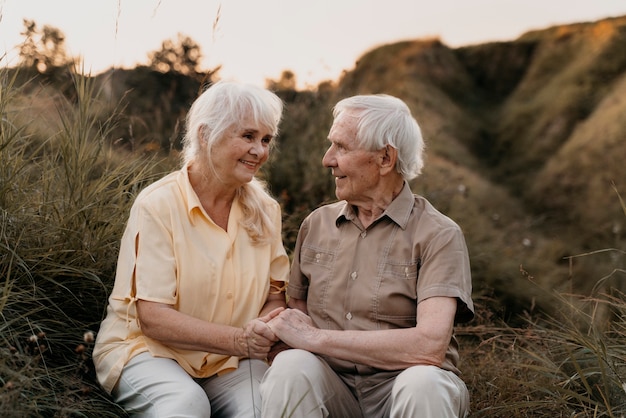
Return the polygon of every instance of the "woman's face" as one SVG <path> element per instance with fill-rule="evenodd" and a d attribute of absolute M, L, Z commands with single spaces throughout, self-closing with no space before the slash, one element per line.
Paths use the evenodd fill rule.
<path fill-rule="evenodd" d="M 221 180 L 226 183 L 238 187 L 251 181 L 261 167 L 268 159 L 271 141 L 273 140 L 273 133 L 266 128 L 256 125 L 252 120 L 248 119 L 240 127 L 234 126 L 229 129 L 224 139 L 216 143 L 211 150 L 212 158 L 215 169 Z"/>

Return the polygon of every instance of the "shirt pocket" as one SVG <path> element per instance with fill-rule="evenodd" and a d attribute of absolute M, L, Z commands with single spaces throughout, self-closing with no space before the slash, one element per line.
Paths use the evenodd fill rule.
<path fill-rule="evenodd" d="M 377 320 L 388 325 L 383 328 L 399 328 L 412 327 L 416 325 L 417 298 L 417 283 L 419 267 L 418 263 L 414 261 L 405 262 L 399 261 L 388 260 L 382 267 L 382 274 L 381 281 L 378 292 L 376 296 L 378 309 L 376 313 Z"/>
<path fill-rule="evenodd" d="M 303 246 L 301 250 L 301 264 L 305 264 L 315 266 L 314 268 L 320 268 L 329 270 L 332 269 L 333 264 L 335 256 L 334 252 L 327 250 L 323 250 L 311 247 L 305 247 Z"/>

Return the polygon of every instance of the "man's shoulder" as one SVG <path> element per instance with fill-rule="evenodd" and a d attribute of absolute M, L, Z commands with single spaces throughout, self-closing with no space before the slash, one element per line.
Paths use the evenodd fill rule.
<path fill-rule="evenodd" d="M 459 225 L 455 221 L 435 207 L 429 200 L 422 196 L 414 193 L 415 205 L 418 209 L 419 216 L 425 220 L 436 223 L 442 228 L 460 229 Z"/>
<path fill-rule="evenodd" d="M 341 214 L 344 209 L 346 205 L 346 201 L 337 201 L 330 203 L 324 204 L 320 206 L 315 209 L 309 214 L 307 218 L 315 219 L 318 218 L 323 218 L 334 217 L 335 219 Z"/>

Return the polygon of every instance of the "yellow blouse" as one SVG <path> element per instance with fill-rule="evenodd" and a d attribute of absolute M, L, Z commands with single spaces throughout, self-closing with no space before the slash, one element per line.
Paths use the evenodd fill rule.
<path fill-rule="evenodd" d="M 140 193 L 133 206 L 121 243 L 115 282 L 105 317 L 98 332 L 93 357 L 99 382 L 108 393 L 113 389 L 126 363 L 135 355 L 148 350 L 153 356 L 175 359 L 192 377 L 206 377 L 238 367 L 239 357 L 171 348 L 143 335 L 138 322 L 135 302 L 139 299 L 173 305 L 178 311 L 210 322 L 240 327 L 258 315 L 266 300 L 270 287 L 270 280 L 284 282 L 288 280 L 289 261 L 282 243 L 280 206 L 268 195 L 266 205 L 274 224 L 274 233 L 270 243 L 261 245 L 252 245 L 247 233 L 239 224 L 243 215 L 239 202 L 235 199 L 229 216 L 227 232 L 215 224 L 205 212 L 189 181 L 186 166 L 149 186 Z"/>

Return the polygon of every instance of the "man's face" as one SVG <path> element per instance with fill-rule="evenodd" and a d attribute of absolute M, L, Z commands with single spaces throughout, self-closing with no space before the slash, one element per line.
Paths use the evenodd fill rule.
<path fill-rule="evenodd" d="M 323 158 L 322 162 L 325 167 L 331 168 L 335 181 L 337 199 L 345 200 L 351 204 L 358 206 L 371 200 L 372 193 L 380 178 L 379 166 L 377 162 L 379 153 L 375 151 L 368 151 L 361 148 L 356 138 L 357 130 L 357 118 L 344 111 L 333 123 L 328 138 L 331 143 Z"/>

